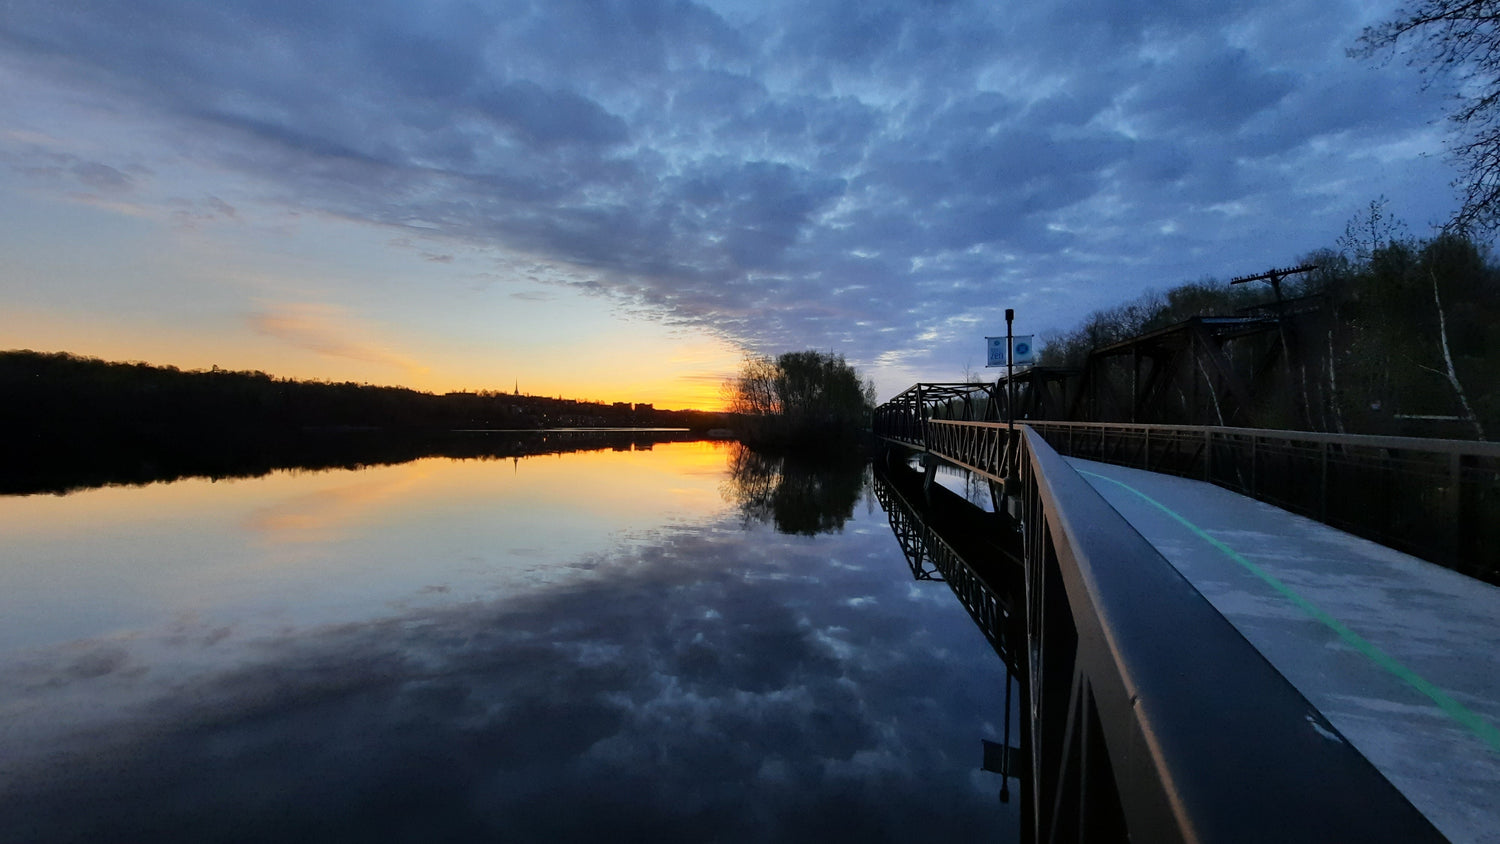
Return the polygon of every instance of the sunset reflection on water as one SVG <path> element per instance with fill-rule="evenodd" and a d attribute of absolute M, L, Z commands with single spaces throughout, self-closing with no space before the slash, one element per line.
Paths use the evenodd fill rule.
<path fill-rule="evenodd" d="M 716 442 L 692 442 L 495 460 L 433 458 L 351 471 L 277 471 L 258 479 L 193 480 L 136 487 L 108 487 L 59 496 L 0 497 L 0 642 L 13 646 L 104 634 L 174 612 L 249 611 L 259 602 L 263 611 L 297 618 L 297 607 L 316 603 L 316 620 L 325 620 L 330 602 L 344 603 L 352 614 L 355 595 L 372 611 L 425 589 L 490 591 L 510 577 L 556 579 L 556 567 L 627 535 L 647 535 L 664 527 L 710 518 L 728 507 L 720 493 L 728 445 Z"/>

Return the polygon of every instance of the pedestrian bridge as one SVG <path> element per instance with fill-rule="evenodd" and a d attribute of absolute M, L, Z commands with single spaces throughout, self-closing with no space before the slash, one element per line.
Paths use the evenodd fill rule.
<path fill-rule="evenodd" d="M 1500 588 L 1496 588 L 1500 495 L 1500 448 L 1492 444 L 1205 427 L 985 420 L 964 397 L 963 385 L 920 384 L 878 409 L 874 431 L 890 448 L 891 473 L 920 454 L 929 486 L 941 460 L 988 482 L 994 516 L 977 528 L 948 517 L 941 530 L 914 530 L 911 523 L 943 518 L 914 504 L 897 531 L 909 559 L 933 559 L 1012 670 L 1023 694 L 1018 772 L 1027 841 L 1500 841 Z M 1001 553 L 961 553 L 975 529 L 993 532 Z"/>

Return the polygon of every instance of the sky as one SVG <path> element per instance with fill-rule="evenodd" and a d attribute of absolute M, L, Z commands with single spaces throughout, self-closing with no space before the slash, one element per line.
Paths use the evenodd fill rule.
<path fill-rule="evenodd" d="M 483 389 L 710 409 L 745 355 L 812 349 L 841 353 L 887 397 L 916 381 L 953 381 L 984 369 L 986 335 L 1004 334 L 1004 308 L 1015 308 L 1017 334 L 1066 331 L 1091 311 L 1183 282 L 1260 272 L 1334 245 L 1348 221 L 1378 197 L 1419 236 L 1455 210 L 1442 80 L 1430 88 L 1406 60 L 1349 58 L 1361 28 L 1393 13 L 1388 1 L 1054 0 L 1021 4 L 847 0 L 360 2 L 6 0 L 0 15 L 0 345 L 197 368 L 259 369 L 279 376 L 401 385 L 432 391 Z"/>

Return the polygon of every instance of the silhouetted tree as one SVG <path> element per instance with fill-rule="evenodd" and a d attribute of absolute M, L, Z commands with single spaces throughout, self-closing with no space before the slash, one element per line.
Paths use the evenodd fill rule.
<path fill-rule="evenodd" d="M 1362 263 L 1370 261 L 1376 251 L 1393 243 L 1409 241 L 1410 237 L 1405 223 L 1388 212 L 1388 199 L 1383 195 L 1369 203 L 1365 210 L 1356 214 L 1346 223 L 1345 232 L 1337 241 L 1343 254 L 1353 261 Z"/>
<path fill-rule="evenodd" d="M 751 440 L 804 440 L 839 436 L 865 427 L 875 399 L 874 384 L 861 380 L 856 370 L 840 355 L 809 350 L 782 354 L 774 360 L 762 357 L 747 358 L 740 374 L 726 384 L 727 403 L 731 411 L 740 415 L 741 436 Z"/>
<path fill-rule="evenodd" d="M 1500 225 L 1500 3 L 1495 0 L 1420 0 L 1399 10 L 1390 20 L 1365 29 L 1352 55 L 1366 57 L 1405 47 L 1415 51 L 1410 63 L 1425 59 L 1421 72 L 1448 75 L 1455 81 L 1457 107 L 1448 114 L 1457 131 L 1448 148 L 1463 172 L 1457 184 L 1463 200 L 1452 225 L 1463 231 L 1473 226 L 1490 229 Z"/>
<path fill-rule="evenodd" d="M 780 413 L 780 405 L 776 390 L 776 381 L 778 370 L 774 361 L 766 357 L 752 356 L 745 359 L 740 373 L 724 385 L 724 396 L 729 412 L 753 416 L 771 416 Z"/>

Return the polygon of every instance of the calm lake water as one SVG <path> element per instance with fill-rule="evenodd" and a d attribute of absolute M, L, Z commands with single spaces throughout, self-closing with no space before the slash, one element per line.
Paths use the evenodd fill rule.
<path fill-rule="evenodd" d="M 279 471 L 260 478 L 172 483 L 0 498 L 0 841 L 601 841 L 1014 841 L 1015 805 L 998 803 L 999 776 L 979 771 L 982 739 L 1000 740 L 1005 669 L 944 584 L 914 581 L 860 467 L 811 472 L 723 443 L 687 442 L 503 460 L 433 458 L 357 471 Z"/>

